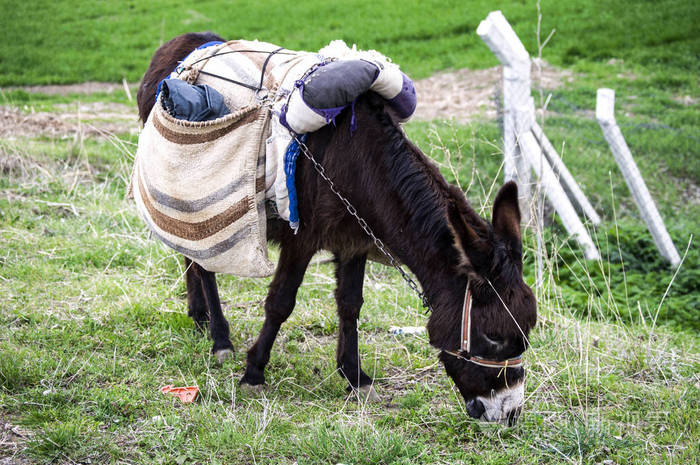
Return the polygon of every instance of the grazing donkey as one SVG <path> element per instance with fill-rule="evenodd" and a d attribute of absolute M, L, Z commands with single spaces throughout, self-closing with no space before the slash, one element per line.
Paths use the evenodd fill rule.
<path fill-rule="evenodd" d="M 308 135 L 307 148 L 389 251 L 416 275 L 432 311 L 427 324 L 430 344 L 440 350 L 439 358 L 465 400 L 470 416 L 486 420 L 513 423 L 519 414 L 524 397 L 524 371 L 520 357 L 528 345 L 527 335 L 536 322 L 535 296 L 522 279 L 522 248 L 516 183 L 506 183 L 497 194 L 490 223 L 478 215 L 458 188 L 447 183 L 435 165 L 407 138 L 383 99 L 370 91 L 357 100 L 354 110 L 357 128 L 352 135 L 350 110 L 340 113 L 335 126 L 329 125 Z M 323 248 L 334 253 L 337 284 L 335 295 L 339 320 L 337 367 L 351 387 L 375 398 L 372 379 L 360 368 L 357 322 L 363 301 L 362 290 L 366 259 L 376 246 L 307 158 L 299 156 L 296 178 L 301 226 L 296 236 L 282 219 L 268 218 L 267 239 L 281 244 L 280 258 L 265 303 L 265 319 L 255 344 L 248 350 L 246 369 L 240 384 L 260 387 L 265 381 L 264 371 L 280 327 L 294 309 L 297 292 L 309 262 L 315 253 Z M 214 353 L 220 361 L 232 352 L 228 325 L 221 307 L 214 273 L 185 258 L 189 314 L 198 325 L 209 324 Z M 140 118 L 145 122 L 154 104 L 157 86 L 189 52 L 205 42 L 225 40 L 211 33 L 188 34 L 174 38 L 156 51 L 137 94 Z"/>

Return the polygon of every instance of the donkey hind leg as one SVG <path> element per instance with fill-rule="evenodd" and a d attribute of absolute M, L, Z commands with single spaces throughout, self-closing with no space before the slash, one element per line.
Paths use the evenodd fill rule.
<path fill-rule="evenodd" d="M 300 251 L 283 245 L 274 278 L 271 283 L 265 303 L 265 319 L 257 339 L 253 346 L 248 350 L 245 373 L 240 381 L 241 385 L 259 386 L 265 383 L 264 370 L 270 358 L 270 352 L 281 325 L 290 315 L 294 309 L 297 291 L 300 285 L 309 262 L 313 255 L 313 251 Z"/>
<path fill-rule="evenodd" d="M 362 291 L 366 260 L 367 256 L 363 254 L 347 259 L 340 259 L 336 254 L 336 272 L 337 286 L 335 294 L 339 319 L 339 331 L 336 356 L 338 369 L 340 373 L 349 383 L 351 389 L 359 391 L 366 399 L 373 401 L 381 400 L 372 386 L 373 380 L 361 369 L 358 342 L 357 322 L 363 302 Z"/>
<path fill-rule="evenodd" d="M 187 275 L 188 297 L 188 306 L 192 302 L 194 306 L 190 306 L 190 314 L 196 322 L 204 325 L 205 321 L 202 301 L 208 310 L 209 329 L 213 342 L 212 352 L 220 364 L 233 353 L 233 348 L 229 336 L 229 326 L 221 307 L 216 280 L 215 273 L 206 270 L 196 263 L 191 261 Z"/>
<path fill-rule="evenodd" d="M 193 320 L 198 330 L 203 330 L 208 326 L 209 320 L 209 312 L 206 300 L 203 292 L 202 283 L 194 268 L 195 264 L 189 258 L 184 257 L 186 272 L 186 286 L 187 290 L 188 314 Z"/>

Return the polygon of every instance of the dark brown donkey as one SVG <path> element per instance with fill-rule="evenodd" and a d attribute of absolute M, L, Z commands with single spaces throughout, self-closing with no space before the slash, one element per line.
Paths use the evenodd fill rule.
<path fill-rule="evenodd" d="M 336 128 L 331 125 L 309 135 L 307 145 L 326 172 L 395 257 L 410 268 L 420 282 L 432 310 L 427 323 L 430 344 L 440 350 L 440 359 L 465 400 L 470 416 L 490 421 L 513 422 L 519 413 L 524 396 L 524 368 L 518 365 L 502 369 L 503 361 L 519 357 L 528 346 L 527 335 L 536 322 L 536 303 L 532 292 L 522 279 L 520 220 L 515 183 L 504 184 L 495 200 L 491 222 L 479 217 L 459 189 L 447 183 L 433 163 L 407 138 L 378 95 L 369 93 L 359 98 L 355 107 L 357 130 L 351 135 L 349 112 L 339 115 Z M 248 350 L 246 371 L 240 383 L 255 386 L 265 383 L 264 373 L 277 332 L 293 310 L 298 289 L 311 258 L 320 249 L 330 250 L 335 256 L 337 285 L 335 293 L 339 323 L 336 366 L 352 387 L 374 397 L 373 381 L 359 366 L 357 322 L 363 300 L 362 293 L 365 264 L 373 243 L 305 157 L 299 157 L 296 176 L 301 226 L 296 236 L 282 220 L 268 219 L 268 239 L 281 244 L 279 262 L 265 302 L 265 319 L 256 343 Z M 221 310 L 215 275 L 186 259 L 189 315 L 200 325 L 208 323 L 213 341 L 213 352 L 222 359 L 232 352 L 228 324 Z M 145 122 L 154 103 L 156 87 L 192 49 L 208 41 L 224 39 L 208 34 L 184 34 L 158 48 L 138 92 L 139 117 Z M 467 315 L 469 347 L 465 349 L 462 333 L 463 308 L 468 280 L 471 293 L 471 315 Z"/>

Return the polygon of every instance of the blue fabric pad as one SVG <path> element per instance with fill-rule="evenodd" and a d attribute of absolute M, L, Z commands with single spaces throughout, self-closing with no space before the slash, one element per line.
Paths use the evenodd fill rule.
<path fill-rule="evenodd" d="M 162 82 L 163 104 L 166 110 L 175 118 L 191 121 L 207 121 L 216 119 L 230 113 L 228 107 L 226 106 L 222 95 L 214 89 L 206 85 L 192 85 L 178 79 L 167 79 Z"/>

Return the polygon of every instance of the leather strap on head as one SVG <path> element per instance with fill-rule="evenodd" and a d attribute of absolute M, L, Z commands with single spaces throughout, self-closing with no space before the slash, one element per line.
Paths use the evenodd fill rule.
<path fill-rule="evenodd" d="M 521 356 L 503 360 L 493 360 L 487 359 L 477 356 L 470 356 L 470 360 L 471 362 L 481 366 L 495 368 L 516 368 L 522 366 L 523 362 Z"/>
<path fill-rule="evenodd" d="M 472 299 L 470 282 L 472 278 L 468 278 L 464 299 L 462 317 L 460 339 L 460 348 L 462 352 L 470 352 L 471 348 L 471 317 Z"/>
<path fill-rule="evenodd" d="M 503 360 L 493 360 L 470 354 L 471 350 L 471 314 L 472 304 L 471 279 L 469 278 L 466 287 L 461 321 L 460 342 L 460 352 L 454 351 L 444 350 L 444 352 L 463 360 L 470 362 L 483 367 L 504 369 L 521 367 L 523 363 L 521 356 Z"/>
<path fill-rule="evenodd" d="M 520 368 L 523 364 L 522 356 L 501 360 L 494 360 L 483 358 L 484 357 L 470 355 L 455 351 L 443 350 L 446 353 L 462 360 L 470 362 L 477 365 L 489 368 L 498 368 L 502 369 L 511 368 Z"/>

